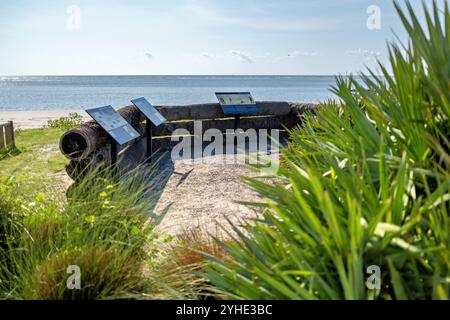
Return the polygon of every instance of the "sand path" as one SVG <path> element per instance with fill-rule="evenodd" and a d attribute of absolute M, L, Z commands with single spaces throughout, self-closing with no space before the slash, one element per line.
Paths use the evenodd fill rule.
<path fill-rule="evenodd" d="M 206 230 L 212 234 L 219 232 L 223 226 L 229 226 L 227 219 L 238 224 L 244 220 L 256 217 L 254 210 L 243 204 L 237 203 L 237 201 L 261 201 L 260 197 L 241 180 L 241 176 L 254 176 L 258 174 L 249 169 L 244 162 L 244 156 L 238 155 L 234 163 L 233 156 L 226 156 L 227 163 L 224 163 L 223 156 L 215 156 L 192 160 L 176 160 L 173 164 L 173 171 L 160 197 L 155 210 L 159 212 L 170 204 L 170 208 L 161 223 L 156 229 L 174 235 L 180 234 L 187 229 L 197 228 Z"/>

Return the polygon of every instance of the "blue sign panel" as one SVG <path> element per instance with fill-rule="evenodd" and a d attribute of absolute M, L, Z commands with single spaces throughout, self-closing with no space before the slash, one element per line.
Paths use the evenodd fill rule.
<path fill-rule="evenodd" d="M 230 115 L 255 114 L 260 112 L 260 108 L 256 106 L 256 104 L 251 95 L 250 92 L 215 92 L 216 96 L 223 110 L 224 114 Z"/>
<path fill-rule="evenodd" d="M 105 106 L 103 107 L 88 109 L 85 111 L 118 143 L 118 144 L 122 145 L 135 139 L 141 135 L 115 110 L 114 110 L 112 106 Z"/>
<path fill-rule="evenodd" d="M 146 117 L 148 119 L 152 122 L 154 126 L 158 126 L 165 122 L 166 120 L 161 114 L 159 111 L 154 108 L 152 104 L 143 97 L 141 98 L 131 100 L 131 101 Z"/>

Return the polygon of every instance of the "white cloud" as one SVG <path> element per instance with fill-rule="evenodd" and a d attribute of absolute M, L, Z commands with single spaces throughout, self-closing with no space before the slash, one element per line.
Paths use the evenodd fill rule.
<path fill-rule="evenodd" d="M 254 62 L 252 58 L 248 55 L 240 51 L 237 50 L 234 50 L 230 51 L 231 54 L 239 58 L 240 61 L 246 63 L 252 63 Z"/>
<path fill-rule="evenodd" d="M 314 57 L 318 56 L 318 53 L 313 51 L 314 52 L 297 51 L 293 51 L 293 52 L 288 54 L 288 56 L 293 58 L 298 57 Z"/>
<path fill-rule="evenodd" d="M 208 59 L 213 59 L 214 57 L 213 55 L 207 52 L 203 52 L 202 51 L 201 56 Z"/>
<path fill-rule="evenodd" d="M 360 48 L 352 50 L 347 50 L 345 53 L 350 56 L 357 56 L 362 57 L 367 60 L 376 60 L 380 58 L 381 57 L 381 53 L 379 51 L 367 50 Z"/>

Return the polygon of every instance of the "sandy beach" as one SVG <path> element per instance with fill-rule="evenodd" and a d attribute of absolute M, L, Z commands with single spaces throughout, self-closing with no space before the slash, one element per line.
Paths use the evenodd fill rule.
<path fill-rule="evenodd" d="M 48 120 L 52 120 L 57 119 L 61 117 L 67 116 L 70 112 L 76 112 L 84 117 L 85 120 L 89 120 L 90 118 L 84 110 L 64 110 L 61 109 L 57 110 L 50 110 L 28 111 L 0 111 L 0 124 L 9 121 L 13 121 L 15 128 L 27 129 L 34 128 L 40 128 L 46 125 Z"/>

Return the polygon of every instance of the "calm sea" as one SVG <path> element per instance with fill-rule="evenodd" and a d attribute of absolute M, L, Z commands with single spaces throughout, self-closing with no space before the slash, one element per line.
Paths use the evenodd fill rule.
<path fill-rule="evenodd" d="M 144 96 L 155 105 L 170 104 L 182 104 L 216 102 L 214 91 L 251 91 L 255 100 L 269 100 L 311 102 L 323 101 L 334 96 L 328 89 L 334 84 L 334 76 L 22 76 L 18 77 L 0 77 L 0 111 L 64 109 L 81 109 L 106 105 L 117 107 L 128 105 L 131 99 Z"/>

